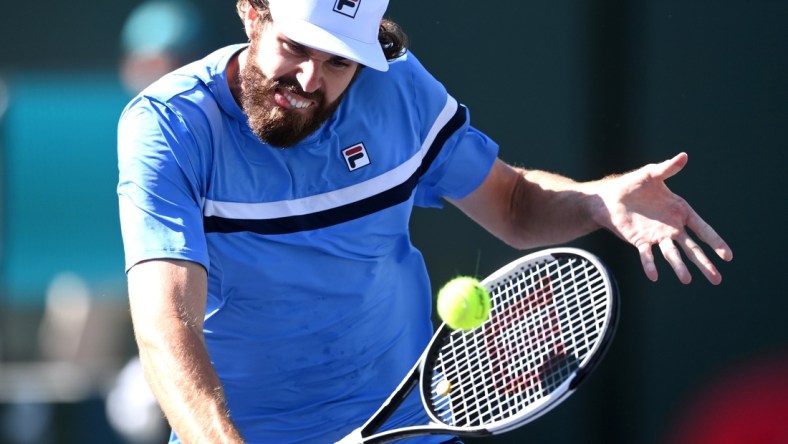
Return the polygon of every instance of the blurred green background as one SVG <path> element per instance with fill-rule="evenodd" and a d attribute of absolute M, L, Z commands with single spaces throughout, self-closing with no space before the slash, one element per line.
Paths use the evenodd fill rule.
<path fill-rule="evenodd" d="M 576 395 L 548 415 L 514 433 L 477 442 L 711 444 L 723 430 L 729 444 L 788 444 L 788 293 L 784 286 L 788 216 L 788 4 L 785 0 L 719 1 L 636 0 L 520 2 L 429 1 L 392 0 L 388 13 L 410 33 L 412 50 L 456 98 L 470 107 L 473 123 L 501 143 L 501 156 L 509 162 L 589 180 L 669 158 L 680 151 L 689 152 L 690 164 L 667 184 L 686 199 L 734 248 L 732 263 L 717 262 L 725 280 L 716 288 L 696 273 L 692 284 L 682 286 L 663 263 L 659 282 L 651 283 L 643 276 L 635 249 L 601 231 L 571 244 L 595 252 L 611 266 L 619 281 L 624 300 L 618 334 L 606 359 Z M 123 82 L 123 72 L 196 58 L 219 46 L 246 40 L 232 1 L 195 0 L 191 7 L 140 10 L 141 1 L 121 0 L 106 5 L 84 0 L 57 1 L 4 3 L 0 23 L 0 443 L 162 443 L 161 419 L 140 388 L 118 377 L 135 352 L 127 312 L 122 253 L 115 196 L 115 134 L 117 118 L 134 88 Z M 416 211 L 413 221 L 414 239 L 427 258 L 435 288 L 457 273 L 484 276 L 521 254 L 495 240 L 452 209 Z M 168 52 L 170 58 L 147 59 Z"/>

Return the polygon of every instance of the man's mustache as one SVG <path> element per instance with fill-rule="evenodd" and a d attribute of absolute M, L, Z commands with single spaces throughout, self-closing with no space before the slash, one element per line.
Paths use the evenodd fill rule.
<path fill-rule="evenodd" d="M 296 79 L 284 77 L 274 80 L 273 85 L 274 88 L 282 90 L 286 90 L 301 97 L 315 101 L 317 104 L 322 105 L 324 97 L 323 93 L 319 90 L 309 93 L 304 91 Z"/>

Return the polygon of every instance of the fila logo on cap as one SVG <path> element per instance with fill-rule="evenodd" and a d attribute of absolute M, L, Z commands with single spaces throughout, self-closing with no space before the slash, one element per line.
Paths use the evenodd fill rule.
<path fill-rule="evenodd" d="M 361 0 L 335 0 L 334 11 L 342 14 L 352 18 L 355 18 L 357 10 L 360 6 Z"/>
<path fill-rule="evenodd" d="M 343 156 L 350 171 L 353 171 L 370 164 L 370 159 L 362 142 L 357 144 L 343 150 L 342 151 Z"/>

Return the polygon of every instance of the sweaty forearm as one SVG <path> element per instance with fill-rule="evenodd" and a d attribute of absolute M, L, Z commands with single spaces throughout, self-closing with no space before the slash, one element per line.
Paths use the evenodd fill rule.
<path fill-rule="evenodd" d="M 244 443 L 230 418 L 226 406 L 221 384 L 212 366 L 207 352 L 200 336 L 190 328 L 174 320 L 171 325 L 146 334 L 138 331 L 137 336 L 141 359 L 146 377 L 156 397 L 172 428 L 184 443 Z"/>
<path fill-rule="evenodd" d="M 594 215 L 601 201 L 595 193 L 598 182 L 580 183 L 559 175 L 539 170 L 525 170 L 516 168 L 521 178 L 517 180 L 511 196 L 511 211 L 513 231 L 518 235 L 508 242 L 518 248 L 531 248 L 564 243 L 601 228 Z"/>
<path fill-rule="evenodd" d="M 497 160 L 486 179 L 474 192 L 459 200 L 449 200 L 470 217 L 498 238 L 515 248 L 524 249 L 564 243 L 600 228 L 596 215 L 599 211 L 600 200 L 597 194 L 600 182 L 579 183 L 562 176 L 542 171 L 516 168 Z"/>

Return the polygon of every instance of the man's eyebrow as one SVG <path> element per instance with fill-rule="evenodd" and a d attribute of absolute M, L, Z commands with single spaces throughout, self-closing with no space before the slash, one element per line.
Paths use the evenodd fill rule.
<path fill-rule="evenodd" d="M 278 36 L 279 41 L 298 48 L 306 48 L 306 46 L 294 41 L 287 37 L 283 35 Z"/>
<path fill-rule="evenodd" d="M 336 62 L 351 62 L 351 60 L 345 57 L 335 55 L 330 59 Z"/>
<path fill-rule="evenodd" d="M 297 49 L 307 52 L 317 49 L 315 49 L 297 42 L 283 35 L 279 35 L 279 40 Z M 337 55 L 332 55 L 331 60 L 335 62 L 345 62 L 349 63 L 353 61 L 345 57 Z"/>

